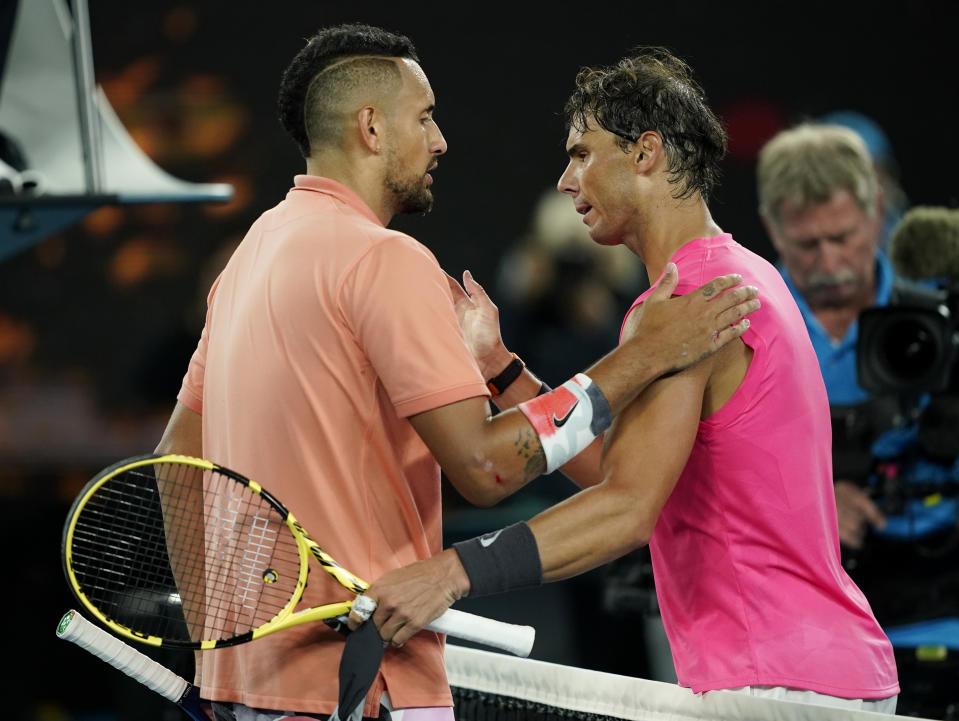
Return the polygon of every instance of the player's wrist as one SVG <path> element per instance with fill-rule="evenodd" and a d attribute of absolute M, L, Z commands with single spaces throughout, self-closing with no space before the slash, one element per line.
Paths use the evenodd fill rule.
<path fill-rule="evenodd" d="M 665 374 L 676 370 L 687 357 L 687 351 L 679 348 L 677 343 L 665 340 L 639 326 L 624 345 L 632 351 L 632 357 L 629 367 L 634 380 L 646 384 L 651 382 Z"/>
<path fill-rule="evenodd" d="M 453 548 L 468 580 L 469 589 L 465 595 L 471 598 L 536 587 L 542 584 L 542 566 L 536 539 L 526 522 L 520 522 L 491 533 L 453 544 Z"/>
<path fill-rule="evenodd" d="M 488 381 L 503 373 L 508 367 L 518 356 L 507 349 L 504 344 L 499 344 L 494 350 L 480 358 L 477 358 L 477 363 L 485 380 Z"/>
<path fill-rule="evenodd" d="M 521 358 L 514 353 L 511 353 L 511 357 L 509 361 L 498 374 L 487 379 L 486 384 L 491 394 L 494 398 L 500 395 L 510 387 L 522 374 L 525 368 L 525 364 Z"/>
<path fill-rule="evenodd" d="M 453 598 L 457 600 L 465 597 L 469 594 L 470 588 L 470 582 L 469 577 L 461 561 L 458 553 L 452 548 L 447 548 L 435 557 L 442 564 L 444 571 L 444 575 L 447 580 L 448 585 L 448 589 Z"/>

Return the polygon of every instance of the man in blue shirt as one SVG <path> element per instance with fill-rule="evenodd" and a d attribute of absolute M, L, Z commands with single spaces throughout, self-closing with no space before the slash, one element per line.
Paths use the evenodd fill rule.
<path fill-rule="evenodd" d="M 847 127 L 818 123 L 804 123 L 778 133 L 760 151 L 757 173 L 760 215 L 780 260 L 779 267 L 803 315 L 820 364 L 832 411 L 835 487 L 840 534 L 849 570 L 868 596 L 881 623 L 898 624 L 938 612 L 925 604 L 925 597 L 938 595 L 955 609 L 957 589 L 938 594 L 928 592 L 941 576 L 938 560 L 923 569 L 919 543 L 931 547 L 958 539 L 956 498 L 915 489 L 954 476 L 959 465 L 931 463 L 919 447 L 916 421 L 921 410 L 918 399 L 896 394 L 878 396 L 862 388 L 857 377 L 858 318 L 862 310 L 874 306 L 913 304 L 918 297 L 929 297 L 929 291 L 898 277 L 882 248 L 883 191 L 863 138 Z M 892 568 L 894 556 L 901 560 L 906 572 L 922 573 L 914 585 L 923 598 L 921 604 L 890 584 L 906 580 Z"/>
<path fill-rule="evenodd" d="M 762 149 L 757 170 L 761 217 L 780 260 L 780 269 L 803 314 L 818 357 L 832 408 L 850 408 L 870 400 L 870 395 L 858 385 L 856 369 L 856 346 L 858 338 L 858 314 L 866 307 L 888 304 L 892 285 L 892 267 L 879 247 L 881 192 L 867 149 L 857 134 L 843 127 L 807 123 L 779 133 Z M 881 530 L 886 518 L 860 486 L 869 467 L 868 443 L 883 428 L 857 430 L 856 460 L 851 463 L 835 458 L 837 508 L 840 518 L 840 538 L 844 545 L 854 549 L 861 548 L 867 524 Z"/>

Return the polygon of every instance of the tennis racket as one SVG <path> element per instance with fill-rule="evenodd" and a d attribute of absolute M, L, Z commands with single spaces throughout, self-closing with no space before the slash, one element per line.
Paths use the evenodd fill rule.
<path fill-rule="evenodd" d="M 341 629 L 353 599 L 297 610 L 307 583 L 312 558 L 350 593 L 361 594 L 369 584 L 340 565 L 315 542 L 290 512 L 256 482 L 207 460 L 177 455 L 147 455 L 124 460 L 98 473 L 75 499 L 63 530 L 62 559 L 67 580 L 78 600 L 102 624 L 124 637 L 153 646 L 206 650 L 239 644 L 304 623 L 320 620 Z M 534 629 L 449 609 L 426 628 L 525 657 L 529 654 L 535 635 Z"/>
<path fill-rule="evenodd" d="M 85 619 L 74 610 L 69 610 L 58 624 L 57 637 L 73 642 L 179 706 L 195 721 L 209 721 L 209 717 L 201 710 L 199 689 L 169 669 Z"/>

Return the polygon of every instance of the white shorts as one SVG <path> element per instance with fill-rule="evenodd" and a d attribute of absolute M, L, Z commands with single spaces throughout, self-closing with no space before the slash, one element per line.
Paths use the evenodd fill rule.
<path fill-rule="evenodd" d="M 898 695 L 881 699 L 850 699 L 837 697 L 806 690 L 775 686 L 746 686 L 737 688 L 723 689 L 726 691 L 756 697 L 794 702 L 850 710 L 860 710 L 893 715 L 896 711 Z"/>

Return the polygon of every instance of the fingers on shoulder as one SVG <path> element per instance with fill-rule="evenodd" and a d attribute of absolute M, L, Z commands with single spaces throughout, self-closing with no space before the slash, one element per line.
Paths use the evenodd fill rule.
<path fill-rule="evenodd" d="M 730 342 L 742 336 L 750 328 L 750 322 L 748 318 L 743 318 L 740 320 L 727 325 L 721 329 L 714 332 L 713 337 L 715 351 L 725 346 Z"/>
<path fill-rule="evenodd" d="M 717 277 L 703 284 L 698 290 L 706 299 L 718 296 L 729 289 L 741 284 L 743 280 L 741 275 L 734 273 Z"/>

